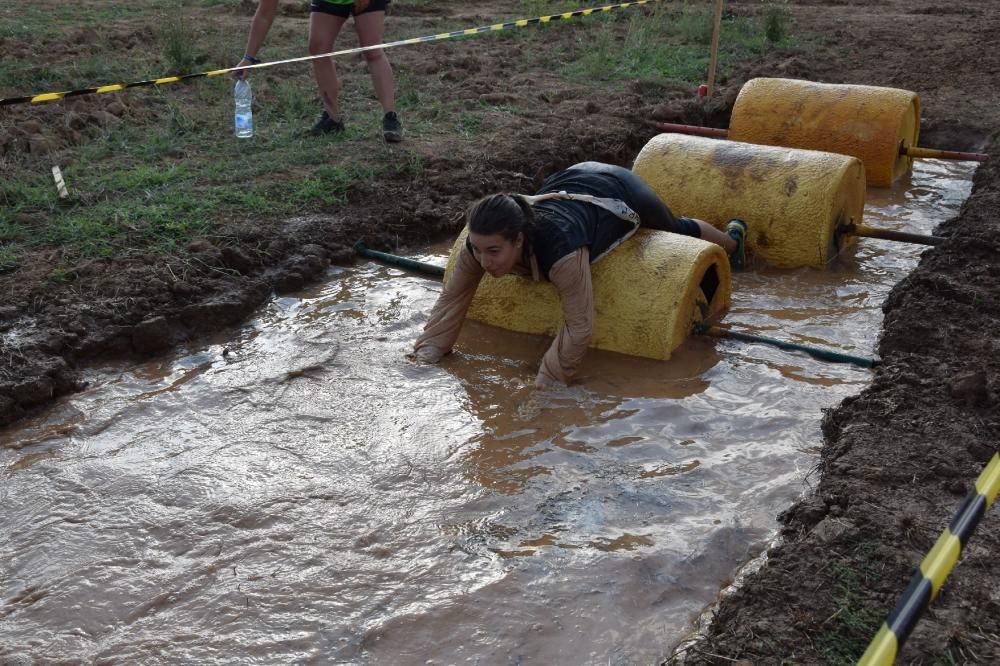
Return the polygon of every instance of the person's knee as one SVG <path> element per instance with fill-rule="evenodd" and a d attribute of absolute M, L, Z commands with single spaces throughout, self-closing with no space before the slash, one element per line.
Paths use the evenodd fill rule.
<path fill-rule="evenodd" d="M 364 58 L 369 65 L 374 64 L 380 61 L 386 60 L 386 58 L 383 50 L 377 49 L 363 52 Z"/>
<path fill-rule="evenodd" d="M 309 55 L 314 56 L 332 52 L 332 44 L 327 40 L 322 38 L 318 38 L 310 36 L 308 43 L 308 49 Z"/>

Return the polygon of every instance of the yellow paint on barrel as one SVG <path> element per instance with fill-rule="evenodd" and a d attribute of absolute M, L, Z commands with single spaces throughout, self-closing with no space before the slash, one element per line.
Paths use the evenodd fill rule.
<path fill-rule="evenodd" d="M 720 314 L 728 308 L 730 300 L 730 270 L 727 256 L 719 246 L 697 239 L 661 231 L 640 229 L 635 235 L 591 266 L 595 312 L 592 347 L 632 355 L 664 360 L 689 336 L 694 322 Z M 510 275 L 495 280 L 487 274 L 483 277 L 467 316 L 471 319 L 510 330 L 532 334 L 555 335 L 563 323 L 562 305 L 553 284 Z M 454 244 L 445 277 L 446 284 L 459 254 L 463 250 L 467 233 L 465 229 Z"/>
<path fill-rule="evenodd" d="M 856 157 L 864 163 L 868 185 L 886 188 L 911 168 L 913 158 L 901 153 L 901 148 L 915 147 L 918 141 L 920 112 L 919 98 L 915 93 L 900 89 L 860 85 L 828 84 L 789 79 L 755 78 L 744 84 L 735 102 L 730 121 L 729 138 L 735 141 L 833 152 Z"/>
<path fill-rule="evenodd" d="M 837 233 L 838 224 L 861 223 L 865 194 L 864 168 L 858 159 L 832 153 L 759 145 L 676 134 L 660 134 L 647 143 L 635 160 L 633 169 L 676 214 L 701 219 L 721 229 L 731 218 L 740 218 L 748 224 L 747 252 L 776 267 L 791 268 L 803 266 L 824 267 L 843 247 L 856 241 L 856 237 Z"/>

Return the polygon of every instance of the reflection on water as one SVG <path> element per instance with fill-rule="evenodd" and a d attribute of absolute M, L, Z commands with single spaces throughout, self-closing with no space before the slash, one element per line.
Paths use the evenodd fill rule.
<path fill-rule="evenodd" d="M 92 387 L 0 437 L 0 659 L 202 663 L 224 657 L 236 663 L 651 663 L 662 657 L 741 564 L 761 550 L 776 530 L 775 515 L 797 498 L 817 461 L 821 411 L 864 388 L 869 372 L 757 345 L 694 338 L 668 363 L 592 351 L 584 362 L 582 384 L 538 394 L 529 388 L 547 340 L 469 324 L 455 353 L 439 366 L 416 366 L 403 360 L 440 288 L 436 282 L 371 264 L 331 271 L 328 284 L 297 297 L 276 299 L 256 320 L 230 335 L 166 361 L 92 371 Z M 885 293 L 914 265 L 922 248 L 866 239 L 829 271 L 766 271 L 736 275 L 729 323 L 739 328 L 865 356 L 873 355 Z M 927 233 L 968 196 L 970 167 L 924 160 L 908 187 L 871 194 L 866 223 Z"/>

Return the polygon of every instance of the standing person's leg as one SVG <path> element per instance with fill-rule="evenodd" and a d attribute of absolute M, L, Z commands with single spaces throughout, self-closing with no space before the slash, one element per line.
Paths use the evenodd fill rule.
<path fill-rule="evenodd" d="M 395 85 L 393 72 L 389 61 L 382 48 L 363 52 L 376 94 L 384 112 L 383 127 L 385 140 L 395 142 L 402 140 L 402 127 L 395 112 L 394 89 Z M 355 16 L 355 26 L 361 46 L 369 46 L 382 43 L 384 34 L 384 23 L 385 13 L 384 8 L 376 10 L 374 2 L 371 9 Z"/>
<path fill-rule="evenodd" d="M 394 76 L 388 59 L 382 48 L 363 52 L 371 79 L 378 99 L 384 112 L 395 111 L 394 104 Z M 369 11 L 355 16 L 354 20 L 360 46 L 369 46 L 383 43 L 385 11 Z"/>
<path fill-rule="evenodd" d="M 331 57 L 311 60 L 324 109 L 324 114 L 312 129 L 315 134 L 343 131 L 344 128 L 340 118 L 339 99 L 340 84 L 335 65 Z M 346 21 L 344 17 L 316 9 L 325 3 L 313 2 L 313 10 L 310 16 L 310 28 L 308 49 L 311 56 L 331 52 L 341 29 Z M 328 7 L 339 7 L 333 4 Z"/>

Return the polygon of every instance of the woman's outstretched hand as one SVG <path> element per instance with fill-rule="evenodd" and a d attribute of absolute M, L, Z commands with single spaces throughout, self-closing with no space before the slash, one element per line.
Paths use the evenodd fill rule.
<path fill-rule="evenodd" d="M 444 352 L 432 346 L 427 345 L 415 350 L 406 355 L 407 360 L 416 363 L 437 364 L 444 355 Z"/>

